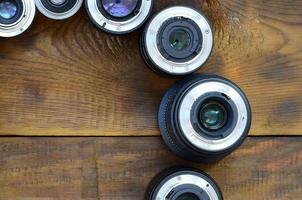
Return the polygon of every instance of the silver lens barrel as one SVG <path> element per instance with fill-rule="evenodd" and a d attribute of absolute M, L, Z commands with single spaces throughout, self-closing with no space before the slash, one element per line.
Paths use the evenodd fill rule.
<path fill-rule="evenodd" d="M 36 7 L 35 6 L 34 0 L 18 0 L 14 1 L 16 2 L 15 8 L 16 12 L 11 18 L 2 18 L 0 15 L 0 37 L 13 37 L 19 35 L 28 29 L 32 23 L 35 16 Z"/>
<path fill-rule="evenodd" d="M 83 0 L 35 0 L 35 3 L 37 8 L 42 14 L 51 19 L 57 20 L 61 20 L 66 19 L 76 14 L 81 7 L 83 3 Z"/>

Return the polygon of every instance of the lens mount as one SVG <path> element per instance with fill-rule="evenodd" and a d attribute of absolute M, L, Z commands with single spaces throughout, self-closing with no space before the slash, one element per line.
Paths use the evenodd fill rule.
<path fill-rule="evenodd" d="M 129 14 L 125 16 L 119 17 L 109 14 L 109 13 L 104 6 L 101 0 L 100 1 L 96 0 L 85 0 L 86 9 L 89 17 L 94 24 L 99 28 L 104 31 L 108 33 L 115 34 L 125 34 L 133 31 L 137 29 L 145 22 L 147 18 L 150 14 L 152 10 L 153 4 L 153 0 L 138 0 L 136 7 Z"/>
<path fill-rule="evenodd" d="M 175 84 L 165 95 L 160 105 L 158 117 L 161 134 L 166 144 L 178 155 L 190 160 L 201 162 L 210 162 L 218 160 L 227 155 L 240 146 L 247 136 L 251 123 L 251 112 L 248 100 L 240 88 L 230 81 L 218 76 L 212 75 L 194 75 Z M 206 127 L 203 123 L 200 116 L 201 110 L 206 106 L 214 102 L 221 107 L 221 113 L 225 113 L 219 118 L 221 126 L 215 127 L 215 122 L 212 128 Z M 214 114 L 210 120 L 216 119 Z"/>
<path fill-rule="evenodd" d="M 222 195 L 218 186 L 215 182 L 210 176 L 203 172 L 195 169 L 189 168 L 172 168 L 162 172 L 153 179 L 146 194 L 146 200 L 180 200 L 185 199 L 190 197 L 195 200 L 221 200 L 223 199 Z"/>
<path fill-rule="evenodd" d="M 17 11 L 15 15 L 12 18 L 8 19 L 4 19 L 0 17 L 0 37 L 13 37 L 18 35 L 22 33 L 29 28 L 30 24 L 31 25 L 35 15 L 35 7 L 34 0 L 14 0 L 16 1 Z"/>
<path fill-rule="evenodd" d="M 184 75 L 189 74 L 199 69 L 207 60 L 211 53 L 213 45 L 213 35 L 211 27 L 207 19 L 199 12 L 191 8 L 182 6 L 175 6 L 163 10 L 153 17 L 153 18 L 146 27 L 142 38 L 141 45 L 142 54 L 148 64 L 156 71 L 173 75 Z M 190 43 L 187 48 L 182 51 L 178 51 L 168 46 L 169 38 L 168 34 L 176 27 L 187 31 L 191 39 Z M 180 42 L 177 39 L 176 42 Z"/>
<path fill-rule="evenodd" d="M 210 82 L 201 83 L 197 85 L 189 91 L 187 93 L 183 98 L 179 108 L 179 112 L 178 116 L 181 130 L 188 141 L 197 148 L 209 151 L 220 151 L 224 150 L 228 148 L 234 144 L 241 138 L 242 134 L 242 130 L 244 130 L 247 125 L 248 121 L 248 110 L 246 104 L 244 100 L 238 92 L 231 86 L 227 84 L 221 82 L 213 81 L 214 82 L 208 81 Z M 227 137 L 223 137 L 220 139 L 215 139 L 215 140 L 204 137 L 199 133 L 195 129 L 191 119 L 191 114 L 194 102 L 195 102 L 196 98 L 207 94 L 212 92 L 219 93 L 223 96 L 227 97 L 226 103 L 229 101 L 233 102 L 236 108 L 236 113 L 232 114 L 236 116 L 237 120 L 235 127 L 232 129 L 232 133 L 229 133 Z"/>
<path fill-rule="evenodd" d="M 51 19 L 57 20 L 61 20 L 66 19 L 72 16 L 77 13 L 77 12 L 81 7 L 83 3 L 83 0 L 66 0 L 61 4 L 56 5 L 50 0 L 35 0 L 35 3 L 38 9 L 42 14 Z"/>

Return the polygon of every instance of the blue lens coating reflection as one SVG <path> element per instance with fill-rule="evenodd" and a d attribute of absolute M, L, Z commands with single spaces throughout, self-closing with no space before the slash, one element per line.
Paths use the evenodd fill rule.
<path fill-rule="evenodd" d="M 126 17 L 132 13 L 135 10 L 136 6 L 137 8 L 138 0 L 102 0 L 102 4 L 106 12 L 112 16 L 115 17 L 119 18 Z"/>
<path fill-rule="evenodd" d="M 17 4 L 15 0 L 0 0 L 0 17 L 4 19 L 10 19 L 14 17 L 15 15 L 16 17 L 17 11 Z"/>

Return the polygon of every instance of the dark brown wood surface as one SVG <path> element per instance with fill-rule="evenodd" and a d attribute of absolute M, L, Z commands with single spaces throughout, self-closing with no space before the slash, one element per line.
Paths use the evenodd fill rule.
<path fill-rule="evenodd" d="M 264 200 L 268 199 L 279 200 L 301 200 L 302 194 L 302 150 L 301 146 L 302 138 L 249 138 L 240 149 L 232 154 L 227 158 L 213 165 L 198 165 L 186 162 L 177 158 L 166 149 L 159 137 L 135 137 L 95 138 L 1 138 L 0 145 L 0 200 L 7 200 L 23 199 L 30 200 L 58 199 L 71 200 L 79 199 L 124 200 L 142 200 L 146 189 L 153 176 L 162 170 L 175 165 L 190 165 L 203 170 L 213 176 L 221 188 L 226 200 Z"/>
<path fill-rule="evenodd" d="M 139 55 L 139 39 L 141 31 L 118 37 L 105 34 L 97 30 L 89 21 L 83 8 L 76 16 L 64 21 L 52 21 L 38 14 L 30 30 L 19 37 L 10 39 L 0 38 L 0 135 L 96 135 L 100 136 L 159 135 L 156 120 L 157 107 L 162 96 L 175 80 L 167 79 L 159 76 L 148 69 Z M 301 93 L 302 79 L 302 0 L 271 0 L 267 1 L 257 0 L 189 0 L 167 0 L 155 2 L 155 11 L 171 5 L 188 5 L 203 11 L 212 23 L 215 34 L 215 44 L 214 51 L 207 64 L 199 72 L 216 73 L 232 80 L 242 87 L 250 99 L 254 115 L 251 135 L 300 135 L 302 128 L 302 97 Z"/>
<path fill-rule="evenodd" d="M 159 135 L 156 113 L 158 105 L 163 94 L 176 80 L 161 77 L 147 68 L 140 56 L 139 47 L 140 30 L 125 36 L 114 36 L 102 33 L 90 23 L 84 9 L 68 20 L 58 21 L 49 20 L 38 13 L 31 29 L 19 37 L 8 39 L 0 38 L 0 136 L 126 136 L 124 137 L 0 137 L 0 200 L 81 200 L 142 200 L 146 188 L 153 176 L 165 168 L 183 164 L 196 167 L 209 173 L 219 184 L 226 200 L 302 200 L 302 137 L 302 89 L 302 0 L 163 0 L 157 0 L 154 11 L 173 5 L 188 5 L 204 12 L 211 21 L 215 35 L 215 44 L 213 54 L 200 72 L 215 73 L 226 77 L 237 83 L 246 93 L 250 100 L 253 112 L 253 122 L 250 135 L 263 136 L 283 136 L 281 137 L 249 137 L 245 143 L 228 157 L 213 165 L 200 165 L 187 162 L 178 158 L 166 148 L 159 137 L 126 137 L 130 136 L 152 136 Z"/>

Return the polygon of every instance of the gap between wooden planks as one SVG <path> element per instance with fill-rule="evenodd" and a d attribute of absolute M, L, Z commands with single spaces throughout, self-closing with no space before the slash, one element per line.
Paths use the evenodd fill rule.
<path fill-rule="evenodd" d="M 300 200 L 302 195 L 302 158 L 301 137 L 257 138 L 250 138 L 236 151 L 228 157 L 213 165 L 201 165 L 189 163 L 174 156 L 165 146 L 159 137 L 117 137 L 95 138 L 34 137 L 4 138 L 0 139 L 0 200 L 14 200 L 21 199 L 34 200 L 67 199 L 78 200 L 82 199 L 123 200 L 142 200 L 146 188 L 153 176 L 165 168 L 177 165 L 191 165 L 203 170 L 211 175 L 219 184 L 226 200 L 263 200 L 267 199 L 282 200 Z"/>

